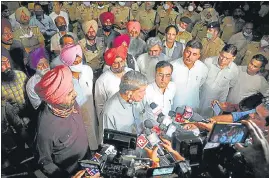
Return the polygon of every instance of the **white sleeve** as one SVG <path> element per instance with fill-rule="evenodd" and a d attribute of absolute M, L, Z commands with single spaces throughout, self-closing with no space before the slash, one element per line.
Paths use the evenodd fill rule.
<path fill-rule="evenodd" d="M 95 95 L 94 93 L 95 97 L 94 96 L 95 100 L 95 104 L 97 116 L 98 120 L 100 120 L 101 114 L 103 110 L 105 103 L 107 100 L 108 99 L 106 93 L 105 89 L 105 85 L 103 81 L 102 81 L 99 79 L 101 78 L 97 79 L 95 86 Z"/>

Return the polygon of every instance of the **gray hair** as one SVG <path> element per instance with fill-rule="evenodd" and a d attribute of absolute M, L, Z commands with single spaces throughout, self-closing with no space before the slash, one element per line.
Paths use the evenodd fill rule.
<path fill-rule="evenodd" d="M 121 80 L 121 82 L 119 88 L 120 88 L 119 90 L 120 94 L 124 94 L 128 91 L 131 91 L 139 89 L 140 87 L 148 84 L 148 82 L 146 76 L 139 72 L 131 70 L 131 71 L 128 72 L 124 74 Z"/>
<path fill-rule="evenodd" d="M 147 46 L 148 50 L 152 48 L 153 46 L 158 45 L 161 49 L 162 47 L 162 42 L 159 37 L 150 37 L 147 41 Z"/>

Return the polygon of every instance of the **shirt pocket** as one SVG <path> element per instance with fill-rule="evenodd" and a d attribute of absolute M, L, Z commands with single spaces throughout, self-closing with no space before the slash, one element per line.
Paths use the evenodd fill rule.
<path fill-rule="evenodd" d="M 230 80 L 231 80 L 229 76 L 227 75 L 223 76 L 222 77 L 222 78 L 217 81 L 217 85 L 219 88 L 223 88 L 229 86 Z"/>

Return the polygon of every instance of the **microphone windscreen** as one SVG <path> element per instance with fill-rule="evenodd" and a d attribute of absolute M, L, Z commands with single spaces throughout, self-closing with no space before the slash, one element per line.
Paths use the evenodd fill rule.
<path fill-rule="evenodd" d="M 150 104 L 150 108 L 153 109 L 155 109 L 157 106 L 157 104 L 153 102 Z"/>

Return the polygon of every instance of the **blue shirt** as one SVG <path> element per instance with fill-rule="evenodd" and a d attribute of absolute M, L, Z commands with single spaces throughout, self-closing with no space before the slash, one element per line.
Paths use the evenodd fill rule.
<path fill-rule="evenodd" d="M 253 113 L 257 112 L 256 111 L 256 109 L 251 109 L 253 110 L 250 110 L 242 112 L 232 112 L 233 122 L 238 122 L 242 120 L 243 116 Z"/>

